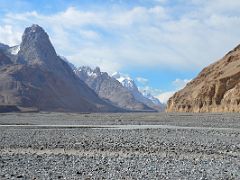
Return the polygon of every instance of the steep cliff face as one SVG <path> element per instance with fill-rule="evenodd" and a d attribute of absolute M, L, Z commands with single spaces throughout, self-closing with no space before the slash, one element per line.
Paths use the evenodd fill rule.
<path fill-rule="evenodd" d="M 167 112 L 240 112 L 240 45 L 231 51 L 220 60 L 213 64 L 203 69 L 197 77 L 193 80 L 187 84 L 185 88 L 174 94 L 174 96 L 169 99 L 167 107 Z"/>

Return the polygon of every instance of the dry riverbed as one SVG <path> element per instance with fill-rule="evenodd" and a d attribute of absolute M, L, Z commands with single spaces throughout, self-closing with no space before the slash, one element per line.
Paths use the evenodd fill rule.
<path fill-rule="evenodd" d="M 155 113 L 91 114 L 47 113 L 35 113 L 27 114 L 0 114 L 0 179 L 240 179 L 240 114 L 177 114 Z"/>

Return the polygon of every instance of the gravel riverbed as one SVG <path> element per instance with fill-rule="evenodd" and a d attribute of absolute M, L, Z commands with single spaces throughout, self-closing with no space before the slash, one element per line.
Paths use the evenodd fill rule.
<path fill-rule="evenodd" d="M 4 114 L 0 116 L 0 179 L 118 179 L 240 179 L 240 114 L 181 114 L 147 113 L 103 114 L 80 114 L 58 113 L 37 113 L 33 114 Z M 93 127 L 97 125 L 128 125 L 161 125 L 178 126 L 175 128 L 136 128 L 130 129 Z M 49 125 L 55 125 L 62 125 L 61 129 Z M 88 125 L 84 127 L 75 127 L 74 125 Z M 43 127 L 34 127 L 34 125 L 47 125 Z M 63 125 L 72 125 L 71 127 L 65 126 Z M 2 125 L 12 125 L 10 126 L 1 126 Z M 19 127 L 15 125 L 24 125 Z"/>

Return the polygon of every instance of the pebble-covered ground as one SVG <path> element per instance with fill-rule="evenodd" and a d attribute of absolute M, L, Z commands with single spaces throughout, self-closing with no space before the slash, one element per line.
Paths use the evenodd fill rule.
<path fill-rule="evenodd" d="M 52 113 L 38 113 L 34 114 L 4 114 L 0 116 L 0 179 L 95 179 L 240 179 L 240 114 L 170 114 L 160 113 L 112 114 L 74 114 Z M 114 124 L 167 125 L 185 127 L 189 128 L 164 128 L 154 129 L 150 128 L 140 129 L 125 129 L 91 128 L 95 125 L 116 125 Z M 67 127 L 55 128 L 51 126 L 48 127 L 18 126 L 1 126 L 2 125 L 15 125 L 23 125 L 73 125 L 72 127 Z M 74 125 L 90 125 L 84 128 L 76 128 Z"/>

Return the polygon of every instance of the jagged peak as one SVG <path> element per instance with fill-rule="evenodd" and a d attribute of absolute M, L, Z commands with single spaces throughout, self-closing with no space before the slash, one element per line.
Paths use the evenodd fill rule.
<path fill-rule="evenodd" d="M 19 58 L 18 62 L 19 61 L 44 64 L 48 64 L 50 68 L 55 66 L 53 65 L 58 62 L 58 57 L 52 44 L 50 41 L 48 34 L 45 32 L 43 28 L 38 25 L 35 24 L 30 27 L 26 28 L 22 37 L 22 41 L 20 45 Z"/>
<path fill-rule="evenodd" d="M 39 32 L 44 32 L 45 33 L 44 29 L 40 26 L 36 24 L 34 24 L 30 27 L 27 27 L 25 30 L 26 34 L 28 32 L 34 33 Z"/>
<path fill-rule="evenodd" d="M 93 71 L 93 73 L 98 74 L 96 75 L 101 75 L 102 73 L 99 67 L 96 67 Z"/>
<path fill-rule="evenodd" d="M 76 71 L 81 72 L 85 74 L 90 77 L 94 77 L 95 78 L 102 74 L 103 74 L 100 69 L 101 68 L 97 67 L 94 69 L 90 68 L 92 67 L 86 66 L 80 66 L 82 67 L 78 67 Z"/>
<path fill-rule="evenodd" d="M 42 38 L 47 39 L 49 39 L 49 37 L 47 33 L 45 32 L 43 28 L 38 25 L 35 24 L 30 27 L 25 28 L 22 38 L 22 43 L 24 43 L 26 41 L 32 40 L 31 41 L 35 40 L 35 41 L 37 40 L 41 40 Z"/>
<path fill-rule="evenodd" d="M 116 72 L 112 74 L 112 78 L 114 78 L 119 81 L 122 85 L 130 90 L 134 90 L 138 88 L 137 87 L 133 79 L 131 78 L 127 75 L 123 74 L 119 72 Z"/>
<path fill-rule="evenodd" d="M 79 71 L 92 72 L 93 70 L 88 66 L 81 66 L 76 69 Z"/>

